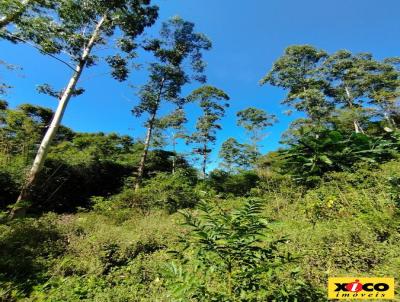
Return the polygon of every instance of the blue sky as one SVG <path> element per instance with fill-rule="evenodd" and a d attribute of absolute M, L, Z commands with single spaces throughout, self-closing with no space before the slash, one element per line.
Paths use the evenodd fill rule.
<path fill-rule="evenodd" d="M 250 106 L 255 106 L 277 115 L 281 122 L 268 130 L 269 134 L 262 143 L 264 152 L 278 148 L 280 136 L 296 116 L 288 117 L 281 113 L 287 109 L 279 105 L 285 93 L 277 88 L 265 86 L 261 87 L 258 83 L 287 46 L 295 44 L 310 44 L 331 52 L 341 49 L 346 49 L 356 52 L 372 52 L 377 59 L 399 55 L 400 43 L 400 24 L 399 19 L 400 1 L 396 0 L 249 0 L 157 0 L 160 7 L 160 18 L 156 25 L 146 33 L 150 36 L 156 33 L 162 21 L 170 17 L 178 15 L 195 23 L 198 31 L 205 33 L 213 42 L 213 49 L 204 56 L 208 64 L 207 73 L 209 83 L 226 91 L 231 97 L 231 106 L 222 122 L 223 129 L 219 134 L 212 158 L 214 162 L 211 167 L 215 166 L 217 161 L 217 152 L 222 142 L 232 136 L 244 142 L 247 136 L 236 126 L 235 112 Z M 134 118 L 129 111 L 137 102 L 135 92 L 130 85 L 139 85 L 146 81 L 146 72 L 138 70 L 134 72 L 127 83 L 121 84 L 114 81 L 107 74 L 107 70 L 103 65 L 86 70 L 80 85 L 87 90 L 84 95 L 72 100 L 62 123 L 78 131 L 92 132 L 99 131 L 126 134 L 136 137 L 143 137 L 142 121 Z M 6 42 L 0 42 L 0 59 L 23 67 L 22 71 L 10 73 L 0 69 L 0 77 L 13 86 L 7 98 L 12 108 L 22 103 L 31 103 L 55 108 L 57 101 L 36 93 L 36 86 L 45 82 L 62 89 L 71 73 L 64 65 L 40 54 L 29 46 L 13 45 Z M 190 106 L 188 116 L 193 120 L 199 112 Z M 188 93 L 194 86 L 185 87 L 184 93 Z"/>

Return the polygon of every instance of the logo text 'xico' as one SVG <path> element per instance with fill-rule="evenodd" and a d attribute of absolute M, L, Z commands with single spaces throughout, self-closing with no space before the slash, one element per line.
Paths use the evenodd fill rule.
<path fill-rule="evenodd" d="M 394 299 L 394 278 L 390 278 L 350 277 L 332 277 L 328 279 L 328 298 L 331 299 L 380 299 L 378 300 L 387 299 Z"/>

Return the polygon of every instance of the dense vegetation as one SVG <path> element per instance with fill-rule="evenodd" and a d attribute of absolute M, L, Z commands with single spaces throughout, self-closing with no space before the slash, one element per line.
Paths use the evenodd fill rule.
<path fill-rule="evenodd" d="M 278 121 L 276 115 L 252 106 L 237 112 L 237 123 L 248 133 L 248 141 L 240 142 L 234 136 L 224 142 L 219 153 L 221 168 L 208 171 L 209 156 L 229 104 L 229 94 L 207 83 L 202 53 L 212 47 L 206 35 L 197 32 L 194 24 L 177 17 L 164 22 L 158 37 L 138 42 L 140 34 L 156 20 L 158 8 L 145 1 L 90 1 L 90 6 L 76 0 L 52 1 L 9 1 L 0 5 L 0 38 L 16 43 L 29 43 L 51 58 L 59 58 L 68 51 L 76 65 L 69 85 L 59 92 L 46 84 L 39 87 L 39 91 L 60 99 L 57 111 L 31 104 L 23 104 L 11 109 L 6 100 L 9 85 L 0 82 L 0 173 L 0 301 L 326 301 L 326 284 L 328 276 L 347 275 L 378 276 L 400 276 L 400 232 L 399 217 L 400 195 L 400 112 L 397 102 L 400 92 L 400 58 L 375 59 L 370 53 L 354 54 L 343 49 L 331 54 L 308 45 L 289 46 L 260 83 L 282 87 L 288 93 L 283 103 L 302 113 L 303 117 L 295 121 L 282 136 L 282 148 L 262 155 L 260 145 L 265 137 L 266 129 Z M 111 76 L 120 81 L 127 80 L 130 71 L 128 63 L 136 58 L 138 48 L 152 55 L 154 61 L 148 64 L 149 79 L 139 90 L 139 102 L 132 110 L 134 117 L 146 115 L 144 140 L 112 133 L 80 133 L 61 125 L 62 114 L 70 98 L 85 92 L 77 86 L 81 72 L 101 59 L 91 53 L 96 46 L 117 40 L 118 51 L 109 55 L 104 62 L 111 66 Z M 197 104 L 202 111 L 193 131 L 186 130 L 186 105 L 190 103 Z M 190 145 L 191 156 L 199 157 L 201 164 L 193 167 L 185 156 L 175 151 L 178 138 Z M 187 84 L 197 82 L 201 85 L 188 95 L 183 95 L 182 88 Z M 174 134 L 165 142 L 165 134 L 172 129 Z M 10 73 L 14 67 L 0 61 Z"/>

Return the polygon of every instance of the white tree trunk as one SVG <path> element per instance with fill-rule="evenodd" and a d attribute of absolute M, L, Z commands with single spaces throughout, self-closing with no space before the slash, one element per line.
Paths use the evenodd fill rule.
<path fill-rule="evenodd" d="M 80 60 L 68 84 L 60 98 L 59 103 L 52 120 L 41 143 L 31 168 L 28 174 L 25 184 L 22 189 L 15 205 L 10 214 L 10 218 L 13 218 L 17 216 L 24 216 L 28 207 L 27 205 L 18 205 L 22 201 L 26 201 L 30 199 L 30 192 L 37 179 L 38 176 L 44 165 L 51 143 L 55 136 L 60 125 L 63 116 L 69 101 L 73 93 L 88 59 L 92 49 L 96 42 L 100 34 L 101 28 L 105 21 L 106 16 L 103 16 L 96 26 L 88 43 L 84 49 Z"/>
<path fill-rule="evenodd" d="M 356 119 L 353 120 L 354 129 L 356 133 L 364 133 L 364 132 L 358 120 Z M 345 88 L 346 94 L 348 98 L 348 103 L 350 108 L 354 108 L 353 107 L 352 97 L 349 88 L 347 86 Z"/>

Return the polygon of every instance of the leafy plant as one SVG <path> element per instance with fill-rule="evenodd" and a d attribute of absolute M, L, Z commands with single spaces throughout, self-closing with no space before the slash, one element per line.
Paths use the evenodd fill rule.
<path fill-rule="evenodd" d="M 246 196 L 250 192 L 252 188 L 256 187 L 259 180 L 259 176 L 253 171 L 239 171 L 236 173 L 229 173 L 222 170 L 213 170 L 210 174 L 206 182 L 207 185 L 214 189 L 219 193 L 221 193 L 226 196 Z"/>
<path fill-rule="evenodd" d="M 349 135 L 336 130 L 325 129 L 316 133 L 304 133 L 295 143 L 291 143 L 290 148 L 282 152 L 287 161 L 286 166 L 295 175 L 298 180 L 305 182 L 309 182 L 329 171 L 349 171 L 357 162 L 378 163 L 386 161 L 394 157 L 393 148 L 397 148 L 398 143 L 397 139 L 393 134 L 390 138 L 371 136 L 360 133 L 353 133 Z"/>
<path fill-rule="evenodd" d="M 278 244 L 284 242 L 284 239 L 272 241 L 268 241 L 265 236 L 268 223 L 261 215 L 263 204 L 260 200 L 251 199 L 238 209 L 230 211 L 226 211 L 220 207 L 203 202 L 198 207 L 201 212 L 197 217 L 189 212 L 182 212 L 185 220 L 184 224 L 191 229 L 188 236 L 183 239 L 184 247 L 180 252 L 175 252 L 181 262 L 181 266 L 174 263 L 170 264 L 166 282 L 173 298 L 179 301 L 223 301 L 257 301 L 268 294 L 268 283 L 280 269 L 285 258 L 278 252 Z M 193 281 L 187 283 L 189 275 Z"/>

